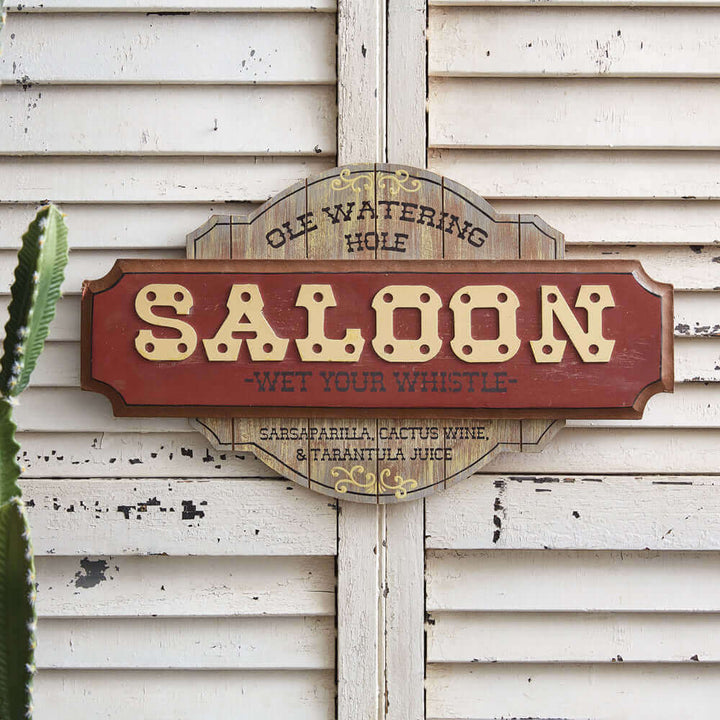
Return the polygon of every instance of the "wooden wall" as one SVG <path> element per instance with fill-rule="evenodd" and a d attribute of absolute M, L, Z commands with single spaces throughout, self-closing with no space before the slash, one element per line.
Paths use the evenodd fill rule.
<path fill-rule="evenodd" d="M 10 8 L 0 60 L 0 114 L 5 120 L 0 145 L 0 304 L 4 312 L 18 240 L 39 202 L 49 198 L 62 205 L 70 230 L 71 260 L 51 339 L 17 413 L 26 474 L 22 487 L 30 507 L 39 574 L 39 638 L 36 718 L 243 718 L 274 717 L 330 720 L 335 714 L 335 567 L 337 514 L 333 503 L 276 477 L 252 457 L 226 455 L 210 451 L 184 420 L 115 419 L 106 399 L 79 390 L 79 295 L 83 279 L 103 276 L 117 258 L 184 257 L 185 235 L 215 212 L 244 211 L 300 178 L 336 165 L 336 17 L 334 4 L 325 0 L 252 3 L 242 1 L 46 0 L 40 4 Z"/>
<path fill-rule="evenodd" d="M 653 277 L 675 284 L 676 393 L 652 399 L 641 422 L 573 421 L 542 454 L 507 455 L 474 479 L 426 502 L 427 718 L 559 717 L 625 719 L 713 718 L 720 698 L 715 638 L 718 619 L 717 567 L 720 538 L 717 471 L 720 466 L 720 221 L 717 108 L 720 97 L 720 9 L 681 2 L 546 2 L 430 0 L 428 30 L 428 167 L 464 182 L 505 212 L 534 212 L 565 233 L 567 258 L 638 258 Z"/>

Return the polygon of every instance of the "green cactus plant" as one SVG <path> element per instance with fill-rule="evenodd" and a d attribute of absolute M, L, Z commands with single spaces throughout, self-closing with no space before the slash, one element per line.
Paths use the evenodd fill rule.
<path fill-rule="evenodd" d="M 16 426 L 12 416 L 12 407 L 17 404 L 17 397 L 25 388 L 42 350 L 60 293 L 67 257 L 67 231 L 61 212 L 50 204 L 41 209 L 23 237 L 11 293 L 9 316 L 5 329 L 4 352 L 0 367 L 0 719 L 5 720 L 18 720 L 32 717 L 32 681 L 35 669 L 34 658 L 36 617 L 35 610 L 35 570 L 28 524 L 18 480 L 22 471 L 17 461 L 19 446 L 15 438 Z"/>

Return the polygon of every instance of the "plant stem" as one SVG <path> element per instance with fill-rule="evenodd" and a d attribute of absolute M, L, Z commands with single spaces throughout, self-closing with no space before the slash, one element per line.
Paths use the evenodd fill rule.
<path fill-rule="evenodd" d="M 18 497 L 22 494 L 17 482 L 22 469 L 16 460 L 20 447 L 15 438 L 16 425 L 12 417 L 12 405 L 6 399 L 0 399 L 0 504 L 6 502 L 13 497 Z"/>

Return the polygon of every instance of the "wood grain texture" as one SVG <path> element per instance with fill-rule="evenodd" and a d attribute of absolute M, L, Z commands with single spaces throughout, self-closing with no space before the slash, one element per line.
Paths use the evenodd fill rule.
<path fill-rule="evenodd" d="M 262 83 L 325 84 L 334 82 L 334 15 L 323 13 L 194 14 L 187 16 L 138 13 L 89 13 L 19 14 L 12 18 L 13 32 L 5 38 L 0 67 L 0 81 L 25 85 L 129 83 L 244 84 Z M 197 37 L 212 37 L 212 43 L 198 43 Z M 53 44 L 42 41 L 49 33 L 55 37 Z M 179 55 L 176 51 L 178 44 L 185 50 Z"/>
<path fill-rule="evenodd" d="M 608 720 L 622 720 L 629 717 L 639 720 L 673 720 L 686 714 L 699 720 L 710 720 L 715 717 L 718 698 L 718 670 L 716 665 L 626 665 L 617 663 L 602 665 L 501 665 L 449 667 L 443 665 L 430 667 L 427 680 L 428 719 L 524 717 L 592 717 L 602 707 L 602 717 Z"/>
<path fill-rule="evenodd" d="M 276 155 L 335 155 L 335 92 L 331 86 L 226 86 L 168 85 L 36 87 L 25 90 L 19 84 L 0 89 L 0 110 L 10 121 L 9 129 L 0 140 L 0 153 L 18 155 L 50 154 L 57 155 L 81 154 L 86 155 L 253 155 L 265 153 Z"/>
<path fill-rule="evenodd" d="M 185 248 L 187 228 L 198 227 L 213 214 L 250 213 L 256 205 L 249 203 L 239 203 L 167 204 L 160 202 L 143 204 L 120 204 L 116 205 L 64 203 L 62 207 L 72 238 L 72 251 L 112 248 L 119 257 L 125 250 L 138 249 L 151 249 L 157 258 L 163 256 L 168 250 Z M 26 203 L 0 204 L 0 224 L 3 228 L 0 246 L 3 250 L 17 248 L 17 240 L 27 228 L 30 219 L 36 213 L 36 206 Z"/>
<path fill-rule="evenodd" d="M 720 479 L 712 476 L 682 475 L 647 476 L 525 475 L 487 475 L 475 477 L 426 501 L 426 548 L 527 550 L 531 549 L 634 550 L 720 550 L 717 490 Z"/>
<path fill-rule="evenodd" d="M 143 433 L 83 432 L 23 432 L 18 436 L 22 447 L 20 462 L 27 470 L 23 478 L 72 477 L 196 477 L 200 476 L 221 478 L 234 477 L 278 478 L 277 474 L 245 452 L 217 451 L 197 433 L 169 432 L 164 427 L 160 431 Z M 582 474 L 599 467 L 606 473 L 715 474 L 720 464 L 720 433 L 715 429 L 674 429 L 670 434 L 663 428 L 597 428 L 575 427 L 563 429 L 552 441 L 553 453 L 510 453 L 499 455 L 487 469 L 489 473 L 564 474 Z"/>
<path fill-rule="evenodd" d="M 242 480 L 197 478 L 150 480 L 116 478 L 110 481 L 102 479 L 78 480 L 26 480 L 23 489 L 32 526 L 36 555 L 145 555 L 149 554 L 217 556 L 334 555 L 336 551 L 336 509 L 334 504 L 285 480 L 262 479 Z"/>
<path fill-rule="evenodd" d="M 494 207 L 501 212 L 522 214 L 535 212 L 552 225 L 563 230 L 566 246 L 594 244 L 669 245 L 708 245 L 720 243 L 720 203 L 713 201 L 673 199 L 669 200 L 559 200 L 554 199 L 508 200 L 498 198 L 493 200 Z"/>
<path fill-rule="evenodd" d="M 335 584 L 334 561 L 332 557 L 224 557 L 106 556 L 78 557 L 46 556 L 37 558 L 38 586 L 38 614 L 42 617 L 115 617 L 154 616 L 202 617 L 280 615 L 334 615 Z"/>
<path fill-rule="evenodd" d="M 577 613 L 451 613 L 437 612 L 432 615 L 433 624 L 428 624 L 428 662 L 435 663 L 543 663 L 554 666 L 564 663 L 615 663 L 619 657 L 626 663 L 671 663 L 716 662 L 720 652 L 717 641 L 717 629 L 720 619 L 716 614 L 638 613 L 605 613 L 599 614 Z"/>
<path fill-rule="evenodd" d="M 573 13 L 562 7 L 490 7 L 473 9 L 433 9 L 429 16 L 429 75 L 502 76 L 552 76 L 715 77 L 720 71 L 717 13 L 711 8 L 681 8 L 585 7 Z"/>
<path fill-rule="evenodd" d="M 705 152 L 679 150 L 671 154 L 661 151 L 637 151 L 503 150 L 436 150 L 429 150 L 429 167 L 434 171 L 457 179 L 491 201 L 500 197 L 507 199 L 544 199 L 631 200 L 696 198 L 714 200 L 720 197 L 720 189 L 717 183 L 719 157 Z"/>
<path fill-rule="evenodd" d="M 252 720 L 260 716 L 281 717 L 291 720 L 329 720 L 333 717 L 334 683 L 332 671 L 238 671 L 216 672 L 192 671 L 155 671 L 148 673 L 129 670 L 100 673 L 96 671 L 46 671 L 36 678 L 34 697 L 37 717 L 53 717 L 66 720 L 86 713 L 89 705 L 112 708 L 112 716 L 120 720 L 148 716 L 161 720 L 189 720 L 211 711 L 240 720 Z"/>
<path fill-rule="evenodd" d="M 720 99 L 720 89 L 714 80 L 674 79 L 581 79 L 437 78 L 431 82 L 429 101 L 429 147 L 493 148 L 668 149 L 717 149 L 720 145 L 720 130 L 713 122 L 713 108 Z M 656 112 L 660 98 L 672 96 L 675 102 L 666 104 L 664 113 Z"/>
<path fill-rule="evenodd" d="M 261 0 L 198 0 L 188 1 L 184 0 L 49 0 L 41 3 L 32 2 L 25 5 L 6 8 L 10 13 L 31 12 L 157 12 L 165 11 L 186 12 L 282 12 L 309 11 L 314 12 L 333 12 L 336 8 L 336 2 L 332 0 Z"/>
<path fill-rule="evenodd" d="M 515 550 L 469 551 L 433 550 L 426 554 L 427 607 L 429 611 L 501 611 L 664 612 L 716 612 L 718 608 L 717 591 L 720 579 L 711 569 L 717 561 L 717 552 L 601 551 L 523 551 Z"/>
<path fill-rule="evenodd" d="M 382 161 L 385 157 L 386 29 L 386 6 L 384 0 L 370 0 L 362 3 L 351 1 L 341 3 L 338 8 L 337 24 L 338 110 L 338 164 L 362 163 Z"/>
<path fill-rule="evenodd" d="M 332 160 L 324 158 L 275 158 L 271 157 L 241 158 L 210 157 L 136 158 L 109 157 L 97 158 L 73 157 L 63 158 L 35 156 L 21 159 L 0 158 L 0 197 L 8 201 L 28 203 L 41 203 L 52 197 L 56 203 L 140 203 L 161 201 L 166 203 L 225 202 L 262 202 L 302 176 L 317 173 L 333 164 Z"/>
<path fill-rule="evenodd" d="M 144 618 L 41 619 L 38 630 L 39 641 L 36 662 L 40 670 L 95 669 L 105 671 L 117 669 L 229 670 L 236 669 L 261 670 L 321 670 L 334 668 L 335 631 L 333 618 L 320 617 L 244 617 L 240 618 Z M 130 635 L 134 642 L 126 641 Z"/>

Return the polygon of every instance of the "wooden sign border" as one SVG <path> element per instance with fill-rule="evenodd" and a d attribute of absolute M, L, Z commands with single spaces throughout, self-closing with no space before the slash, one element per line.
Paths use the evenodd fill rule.
<path fill-rule="evenodd" d="M 517 419 L 532 418 L 553 419 L 580 418 L 635 419 L 640 417 L 649 398 L 659 392 L 671 392 L 673 385 L 673 287 L 656 281 L 647 275 L 638 261 L 620 260 L 604 262 L 600 270 L 598 261 L 534 260 L 443 260 L 442 273 L 485 272 L 504 273 L 516 275 L 546 272 L 575 276 L 587 273 L 631 274 L 646 291 L 662 299 L 662 348 L 658 379 L 640 390 L 631 408 L 507 408 L 499 409 L 477 408 L 358 408 L 351 404 L 337 408 L 266 406 L 261 407 L 207 406 L 128 405 L 116 389 L 92 377 L 92 349 L 90 341 L 93 318 L 93 297 L 115 286 L 126 272 L 157 275 L 186 272 L 191 273 L 234 273 L 245 272 L 273 274 L 319 272 L 363 272 L 364 267 L 371 274 L 416 273 L 438 272 L 438 262 L 426 260 L 403 261 L 287 260 L 167 260 L 149 261 L 120 259 L 105 277 L 84 283 L 82 302 L 83 323 L 81 338 L 81 384 L 84 389 L 95 391 L 109 397 L 116 416 L 217 417 L 237 417 L 258 418 L 282 416 L 297 418 L 331 419 L 352 416 L 360 418 L 426 418 L 429 414 L 438 419 Z"/>

